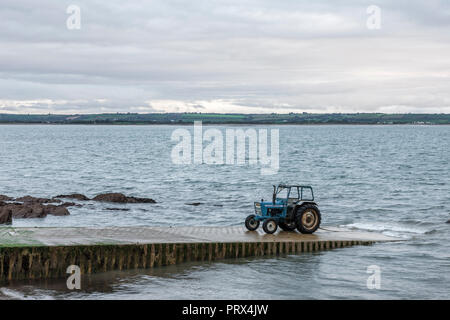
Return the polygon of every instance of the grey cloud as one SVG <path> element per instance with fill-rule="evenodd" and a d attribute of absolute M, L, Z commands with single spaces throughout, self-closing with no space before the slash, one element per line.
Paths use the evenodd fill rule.
<path fill-rule="evenodd" d="M 249 110 L 272 112 L 287 110 L 365 112 L 385 110 L 404 112 L 449 112 L 450 46 L 450 9 L 447 1 L 376 1 L 382 12 L 382 30 L 367 30 L 366 25 L 366 8 L 374 1 L 268 1 L 180 1 L 49 1 L 3 0 L 0 15 L 0 100 L 0 112 L 37 112 L 41 110 L 59 112 L 151 111 L 164 109 L 160 101 L 180 101 L 172 107 L 181 112 L 184 105 L 207 112 L 217 110 L 201 101 L 229 101 L 224 107 L 242 106 Z M 71 4 L 81 5 L 81 30 L 66 30 L 66 7 Z M 53 103 L 26 106 L 25 100 L 43 101 L 47 99 Z"/>

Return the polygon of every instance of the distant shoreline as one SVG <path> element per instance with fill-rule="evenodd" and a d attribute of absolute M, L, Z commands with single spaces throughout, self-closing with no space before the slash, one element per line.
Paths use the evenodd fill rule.
<path fill-rule="evenodd" d="M 346 113 L 318 114 L 303 112 L 305 113 L 271 114 L 239 114 L 231 113 L 227 114 L 209 113 L 148 113 L 144 114 L 132 113 L 79 114 L 66 115 L 52 114 L 0 114 L 0 124 L 54 124 L 65 125 L 69 124 L 78 125 L 191 125 L 196 121 L 201 121 L 205 125 L 321 125 L 446 125 L 450 124 L 450 114 L 410 114 L 358 113 Z"/>
<path fill-rule="evenodd" d="M 202 123 L 203 126 L 221 125 L 234 126 L 265 126 L 263 125 L 272 126 L 336 126 L 340 125 L 345 126 L 449 126 L 450 123 L 436 124 L 432 123 L 428 124 L 406 123 L 387 124 L 379 123 L 222 123 L 215 123 L 209 122 L 207 123 Z M 40 123 L 36 122 L 22 123 L 4 123 L 0 122 L 0 126 L 8 126 L 17 125 L 30 126 L 34 125 L 57 126 L 192 126 L 194 122 L 188 123 L 189 122 L 181 123 Z"/>

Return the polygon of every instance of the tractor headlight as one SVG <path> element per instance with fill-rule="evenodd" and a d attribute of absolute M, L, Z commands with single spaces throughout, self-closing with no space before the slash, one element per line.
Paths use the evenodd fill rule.
<path fill-rule="evenodd" d="M 261 203 L 257 202 L 254 203 L 255 209 L 255 214 L 257 215 L 261 215 Z"/>

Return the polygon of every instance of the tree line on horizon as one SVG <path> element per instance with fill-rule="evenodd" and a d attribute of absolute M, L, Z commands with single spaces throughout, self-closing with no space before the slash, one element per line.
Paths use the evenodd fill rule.
<path fill-rule="evenodd" d="M 188 124 L 197 121 L 201 121 L 206 124 L 450 124 L 450 114 L 415 114 L 411 113 L 399 114 L 371 113 L 320 113 L 290 113 L 286 114 L 276 113 L 265 114 L 211 113 L 148 113 L 144 114 L 132 113 L 76 114 L 69 115 L 51 114 L 0 114 L 0 123 L 7 124 L 112 124 Z"/>

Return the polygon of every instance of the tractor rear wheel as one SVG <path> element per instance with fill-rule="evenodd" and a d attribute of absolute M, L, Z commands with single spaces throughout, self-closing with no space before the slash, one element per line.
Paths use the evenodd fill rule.
<path fill-rule="evenodd" d="M 279 225 L 282 230 L 287 231 L 294 231 L 296 228 L 296 223 L 294 222 L 287 223 L 283 222 L 280 222 Z"/>
<path fill-rule="evenodd" d="M 260 223 L 259 221 L 255 219 L 255 215 L 250 215 L 246 218 L 245 223 L 246 228 L 250 231 L 254 231 L 258 228 Z"/>
<path fill-rule="evenodd" d="M 315 232 L 319 228 L 321 221 L 321 215 L 318 207 L 312 204 L 306 204 L 301 206 L 297 209 L 295 218 L 296 220 L 296 224 L 298 231 L 304 234 L 311 234 Z"/>
<path fill-rule="evenodd" d="M 268 234 L 272 234 L 277 231 L 278 226 L 277 222 L 273 219 L 268 219 L 264 221 L 263 226 L 263 230 Z"/>

